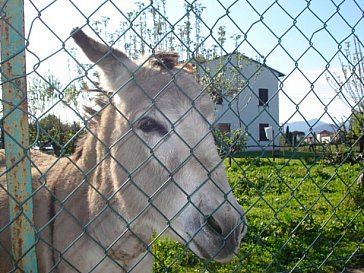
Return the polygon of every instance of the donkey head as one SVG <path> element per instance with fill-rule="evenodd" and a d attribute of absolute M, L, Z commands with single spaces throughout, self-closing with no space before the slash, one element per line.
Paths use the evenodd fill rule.
<path fill-rule="evenodd" d="M 246 231 L 246 223 L 244 212 L 233 195 L 227 180 L 223 164 L 219 158 L 211 131 L 211 127 L 214 121 L 214 105 L 210 98 L 197 83 L 192 73 L 188 69 L 178 68 L 177 62 L 178 56 L 173 53 L 158 53 L 138 65 L 121 52 L 91 39 L 80 29 L 75 29 L 72 34 L 75 41 L 82 49 L 88 58 L 100 68 L 104 76 L 104 86 L 114 93 L 109 107 L 113 107 L 116 121 L 109 121 L 113 128 L 109 132 L 111 141 L 107 144 L 114 159 L 110 166 L 113 188 L 121 199 L 120 206 L 124 207 L 133 223 L 143 225 L 153 231 L 161 232 L 167 230 L 169 235 L 187 245 L 195 253 L 202 258 L 211 258 L 221 262 L 230 260 L 239 246 L 240 242 Z"/>

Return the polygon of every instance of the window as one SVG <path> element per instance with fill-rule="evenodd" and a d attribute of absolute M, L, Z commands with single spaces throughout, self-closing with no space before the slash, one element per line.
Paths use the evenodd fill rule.
<path fill-rule="evenodd" d="M 223 103 L 223 98 L 220 92 L 214 91 L 212 91 L 211 96 L 212 94 L 212 98 L 215 103 L 215 104 L 220 105 L 224 104 Z"/>
<path fill-rule="evenodd" d="M 259 141 L 268 141 L 268 139 L 265 132 L 265 127 L 269 127 L 269 124 L 265 123 L 260 123 L 259 126 Z"/>
<path fill-rule="evenodd" d="M 222 96 L 218 94 L 218 96 L 217 94 L 215 100 L 217 105 L 222 105 L 223 103 L 223 97 Z"/>
<path fill-rule="evenodd" d="M 231 124 L 229 123 L 219 123 L 217 124 L 216 125 L 216 129 L 220 130 L 220 131 L 225 133 L 229 133 L 231 129 L 230 130 Z"/>
<path fill-rule="evenodd" d="M 268 104 L 268 89 L 266 89 L 260 88 L 259 91 L 259 106 L 263 106 Z"/>

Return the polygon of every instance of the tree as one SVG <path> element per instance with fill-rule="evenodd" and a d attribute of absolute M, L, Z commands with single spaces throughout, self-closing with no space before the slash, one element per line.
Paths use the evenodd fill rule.
<path fill-rule="evenodd" d="M 354 108 L 360 112 L 364 114 L 364 68 L 363 45 L 357 36 L 354 36 L 352 43 L 350 42 L 346 42 L 345 47 L 343 51 L 341 51 L 343 57 L 338 56 L 340 62 L 341 68 L 341 74 L 337 73 L 327 74 L 326 78 L 328 82 L 338 95 L 342 97 L 343 101 L 346 102 L 349 107 Z M 333 74 L 333 77 L 329 76 Z"/>
<path fill-rule="evenodd" d="M 326 74 L 326 78 L 329 84 L 348 106 L 352 109 L 352 113 L 349 118 L 350 126 L 349 132 L 354 140 L 358 142 L 360 151 L 362 154 L 364 151 L 364 79 L 364 68 L 363 45 L 357 36 L 354 36 L 352 42 L 347 42 L 343 51 L 342 52 L 342 58 L 339 54 L 339 59 L 341 67 L 341 73 Z"/>
<path fill-rule="evenodd" d="M 349 122 L 350 123 L 349 132 L 350 132 L 349 137 L 350 138 L 358 143 L 359 147 L 359 153 L 363 154 L 364 156 L 364 112 L 357 111 L 353 111 L 350 117 Z"/>
<path fill-rule="evenodd" d="M 46 108 L 53 108 L 57 103 L 57 106 L 65 106 L 70 107 L 80 113 L 79 104 L 81 98 L 89 100 L 87 89 L 88 91 L 88 86 L 86 81 L 83 77 L 85 71 L 80 66 L 72 65 L 69 57 L 67 60 L 67 70 L 69 74 L 68 76 L 69 80 L 62 80 L 49 70 L 43 74 L 33 74 L 28 77 L 28 103 L 29 111 L 32 117 L 36 117 L 38 113 L 42 113 Z M 76 49 L 72 48 L 68 51 L 76 60 Z"/>
<path fill-rule="evenodd" d="M 244 75 L 244 70 L 254 63 L 242 53 L 236 51 L 232 54 L 229 54 L 215 58 L 210 59 L 208 58 L 203 61 L 201 65 L 203 68 L 199 74 L 199 81 L 204 88 L 211 96 L 213 100 L 216 104 L 221 104 L 225 101 L 238 119 L 239 128 L 244 128 L 244 122 L 242 118 L 242 114 L 250 102 L 254 92 L 249 86 L 256 80 L 257 80 L 260 74 L 260 64 L 256 63 L 256 69 L 254 74 L 248 78 Z M 224 28 L 219 28 L 221 37 L 219 40 L 224 41 Z"/>
<path fill-rule="evenodd" d="M 33 115 L 37 115 L 38 112 L 43 112 L 45 108 L 47 103 L 51 103 L 55 100 L 58 100 L 58 95 L 61 89 L 61 85 L 60 81 L 56 77 L 49 73 L 42 76 L 36 77 L 32 77 L 29 81 L 29 89 L 28 93 L 30 113 Z"/>
<path fill-rule="evenodd" d="M 287 124 L 285 135 L 285 143 L 287 143 L 287 144 L 291 142 L 290 139 L 291 141 L 290 129 L 289 131 L 289 127 Z"/>
<path fill-rule="evenodd" d="M 71 124 L 67 123 L 63 123 L 57 115 L 50 114 L 45 117 L 38 122 L 30 123 L 30 143 L 35 143 L 41 150 L 45 150 L 47 147 L 52 146 L 55 155 L 59 157 L 62 153 L 69 154 L 73 154 L 75 147 L 75 140 L 79 138 L 84 133 L 79 133 L 75 139 L 75 134 L 79 132 L 81 128 L 79 123 L 74 122 Z"/>

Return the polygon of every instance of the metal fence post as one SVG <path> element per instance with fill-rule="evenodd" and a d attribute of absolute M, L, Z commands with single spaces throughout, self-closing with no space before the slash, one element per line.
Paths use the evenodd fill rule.
<path fill-rule="evenodd" d="M 1 57 L 2 93 L 4 113 L 3 120 L 3 128 L 5 132 L 5 144 L 7 175 L 8 182 L 9 200 L 12 245 L 12 249 L 16 267 L 18 272 L 37 272 L 37 265 L 35 253 L 35 235 L 33 222 L 32 185 L 28 147 L 29 141 L 27 107 L 27 91 L 25 57 L 24 12 L 24 0 L 13 0 L 11 1 L 0 1 L 1 6 Z"/>

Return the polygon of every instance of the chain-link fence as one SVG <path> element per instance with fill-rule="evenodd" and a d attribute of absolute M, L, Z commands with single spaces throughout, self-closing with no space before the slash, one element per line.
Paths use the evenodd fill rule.
<path fill-rule="evenodd" d="M 3 1 L 0 5 L 1 39 L 1 88 L 2 92 L 0 198 L 0 272 L 362 272 L 364 267 L 364 213 L 364 160 L 364 63 L 362 38 L 364 33 L 364 4 L 354 0 L 333 1 L 250 1 L 246 0 L 224 1 L 73 1 Z"/>

